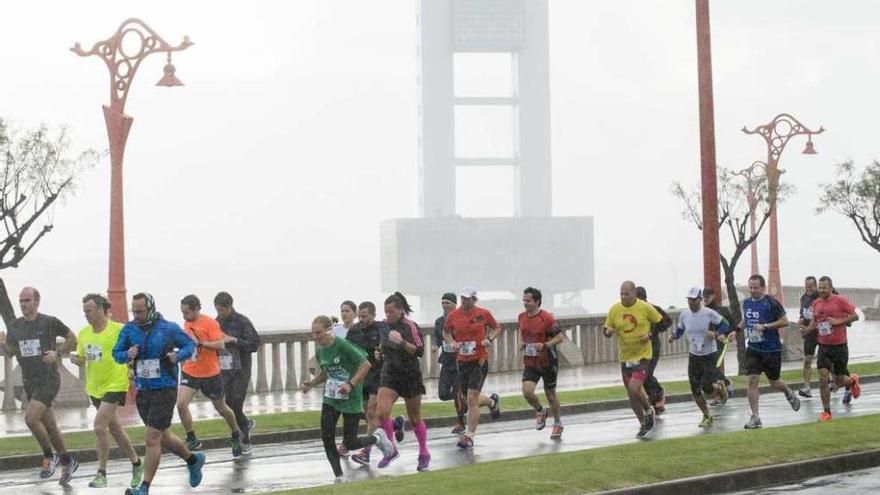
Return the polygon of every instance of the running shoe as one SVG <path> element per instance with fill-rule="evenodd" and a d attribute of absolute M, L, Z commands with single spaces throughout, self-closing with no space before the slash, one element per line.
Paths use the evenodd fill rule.
<path fill-rule="evenodd" d="M 242 455 L 250 455 L 252 452 L 252 444 L 243 442 L 241 444 L 242 451 Z"/>
<path fill-rule="evenodd" d="M 725 405 L 729 398 L 727 389 L 725 385 L 722 381 L 718 381 L 719 389 L 719 405 Z"/>
<path fill-rule="evenodd" d="M 644 425 L 646 432 L 647 432 L 653 429 L 655 425 L 655 415 L 654 410 L 650 408 L 645 412 L 644 421 Z"/>
<path fill-rule="evenodd" d="M 457 447 L 463 450 L 467 450 L 468 449 L 473 448 L 474 442 L 473 438 L 470 433 L 464 432 L 461 436 L 457 444 Z"/>
<path fill-rule="evenodd" d="M 819 415 L 819 421 L 822 422 L 827 422 L 832 420 L 832 416 L 830 412 L 824 411 Z"/>
<path fill-rule="evenodd" d="M 376 439 L 376 447 L 384 454 L 382 456 L 391 457 L 395 450 L 395 445 L 388 437 L 384 429 L 379 428 L 374 432 L 374 436 Z M 366 453 L 366 464 L 369 464 L 370 453 L 370 449 L 361 449 Z"/>
<path fill-rule="evenodd" d="M 451 431 L 452 434 L 455 434 L 459 435 L 464 432 L 466 428 L 465 427 L 463 423 L 459 422 L 457 422 L 454 427 Z"/>
<path fill-rule="evenodd" d="M 192 465 L 188 465 L 189 475 L 189 482 L 191 487 L 197 487 L 201 483 L 202 479 L 202 469 L 205 464 L 206 458 L 204 453 L 195 453 L 196 462 Z"/>
<path fill-rule="evenodd" d="M 334 484 L 339 484 L 344 483 L 344 477 L 342 476 L 338 476 L 334 478 Z"/>
<path fill-rule="evenodd" d="M 857 399 L 861 396 L 860 378 L 858 374 L 851 374 L 852 385 L 850 387 L 851 394 L 853 399 Z"/>
<path fill-rule="evenodd" d="M 405 425 L 405 420 L 403 416 L 396 416 L 393 421 L 395 439 L 397 443 L 403 442 L 405 433 L 404 427 Z"/>
<path fill-rule="evenodd" d="M 802 397 L 807 398 L 812 398 L 810 386 L 804 385 L 798 390 L 798 394 Z"/>
<path fill-rule="evenodd" d="M 148 486 L 144 485 L 140 485 L 139 487 L 126 489 L 125 495 L 148 495 L 149 491 Z"/>
<path fill-rule="evenodd" d="M 853 396 L 852 392 L 848 386 L 844 390 L 844 394 L 842 399 L 842 403 L 845 404 L 850 404 L 852 400 Z"/>
<path fill-rule="evenodd" d="M 67 485 L 70 481 L 74 472 L 78 469 L 78 463 L 75 458 L 71 455 L 69 455 L 69 460 L 66 465 L 62 464 L 61 475 L 58 482 L 62 485 Z"/>
<path fill-rule="evenodd" d="M 500 406 L 500 398 L 497 393 L 490 394 L 490 398 L 493 402 L 490 408 L 490 413 L 492 418 L 496 420 L 500 417 L 501 413 Z"/>
<path fill-rule="evenodd" d="M 204 444 L 196 437 L 194 436 L 190 438 L 188 437 L 185 442 L 188 449 L 192 451 L 195 450 L 201 450 Z"/>
<path fill-rule="evenodd" d="M 244 449 L 243 448 L 242 443 L 240 438 L 232 438 L 230 441 L 230 445 L 233 457 L 240 457 L 242 454 Z"/>
<path fill-rule="evenodd" d="M 699 424 L 698 426 L 701 428 L 707 428 L 713 425 L 714 421 L 714 416 L 710 414 L 705 416 L 704 416 L 702 420 Z"/>
<path fill-rule="evenodd" d="M 644 439 L 646 436 L 648 431 L 643 425 L 638 432 L 636 436 L 637 439 Z"/>
<path fill-rule="evenodd" d="M 714 407 L 720 406 L 723 405 L 720 399 L 716 399 L 709 403 L 709 406 Z"/>
<path fill-rule="evenodd" d="M 383 457 L 378 464 L 377 467 L 381 469 L 387 467 L 389 464 L 400 456 L 399 452 L 395 447 L 392 455 Z"/>
<path fill-rule="evenodd" d="M 548 408 L 543 408 L 542 412 L 536 412 L 536 430 L 540 431 L 545 428 L 549 412 Z"/>
<path fill-rule="evenodd" d="M 554 423 L 552 429 L 550 438 L 553 440 L 557 440 L 561 438 L 564 427 L 561 423 Z"/>
<path fill-rule="evenodd" d="M 762 427 L 762 424 L 760 418 L 754 415 L 753 414 L 750 418 L 749 422 L 746 423 L 744 427 L 746 429 L 758 429 Z"/>
<path fill-rule="evenodd" d="M 145 466 L 143 458 L 138 466 L 133 466 L 132 477 L 129 485 L 133 488 L 135 488 L 141 485 L 143 478 Z"/>
<path fill-rule="evenodd" d="M 246 427 L 248 432 L 248 436 L 254 430 L 256 425 L 256 421 L 252 418 L 248 418 L 246 422 L 247 423 Z"/>
<path fill-rule="evenodd" d="M 348 457 L 349 453 L 349 449 L 342 443 L 341 443 L 337 445 L 337 452 L 340 457 L 344 458 Z"/>
<path fill-rule="evenodd" d="M 788 395 L 787 399 L 791 406 L 791 407 L 794 411 L 798 411 L 800 409 L 801 405 L 800 399 L 798 397 L 792 390 Z"/>
<path fill-rule="evenodd" d="M 98 472 L 89 483 L 88 486 L 92 488 L 102 488 L 107 487 L 107 479 L 105 475 Z"/>
<path fill-rule="evenodd" d="M 38 476 L 42 479 L 46 479 L 51 478 L 54 474 L 56 470 L 59 460 L 58 455 L 53 454 L 52 458 L 43 458 L 41 470 Z"/>
<path fill-rule="evenodd" d="M 832 377 L 829 381 L 829 389 L 830 393 L 836 393 L 838 389 L 838 386 L 835 379 Z"/>
<path fill-rule="evenodd" d="M 359 450 L 355 453 L 351 454 L 350 459 L 354 462 L 361 465 L 368 466 L 370 463 L 370 450 L 364 448 Z"/>
<path fill-rule="evenodd" d="M 728 393 L 728 397 L 730 398 L 734 396 L 735 389 L 731 380 L 725 377 L 724 382 L 725 382 Z"/>
<path fill-rule="evenodd" d="M 431 458 L 430 453 L 424 454 L 419 454 L 418 459 L 417 471 L 422 472 L 428 471 L 429 466 Z"/>

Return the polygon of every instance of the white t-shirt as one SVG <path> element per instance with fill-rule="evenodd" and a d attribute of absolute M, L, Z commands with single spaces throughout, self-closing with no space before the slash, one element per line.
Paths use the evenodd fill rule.
<path fill-rule="evenodd" d="M 349 329 L 344 327 L 343 323 L 338 323 L 333 325 L 331 329 L 335 337 L 345 339 L 347 335 Z"/>
<path fill-rule="evenodd" d="M 689 353 L 694 355 L 701 356 L 712 354 L 717 351 L 717 345 L 715 339 L 709 338 L 707 332 L 711 330 L 712 325 L 717 325 L 721 323 L 722 317 L 715 311 L 706 307 L 702 307 L 696 312 L 686 309 L 680 313 L 676 328 L 679 330 L 684 330 L 684 337 L 687 338 Z"/>

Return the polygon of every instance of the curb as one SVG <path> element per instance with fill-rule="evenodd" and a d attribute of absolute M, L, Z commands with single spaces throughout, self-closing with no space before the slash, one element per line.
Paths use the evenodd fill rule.
<path fill-rule="evenodd" d="M 722 473 L 694 477 L 608 491 L 599 492 L 600 495 L 663 495 L 674 493 L 720 494 L 801 481 L 806 479 L 849 471 L 865 469 L 880 466 L 880 449 L 844 454 L 807 460 Z"/>
<path fill-rule="evenodd" d="M 292 442 L 321 439 L 320 428 L 307 428 L 303 429 L 251 434 L 252 445 Z M 615 400 L 563 405 L 560 412 L 567 415 L 600 412 L 616 409 L 626 409 L 630 407 L 628 399 Z M 39 466 L 42 460 L 42 454 L 21 454 L 9 456 L 0 457 L 0 471 L 29 468 Z M 529 408 L 509 411 L 504 411 L 501 418 L 494 420 L 487 413 L 481 414 L 481 422 L 510 421 L 534 419 L 534 411 Z M 452 427 L 456 421 L 456 417 L 436 417 L 423 420 L 429 428 Z M 80 462 L 97 462 L 97 454 L 94 448 L 69 451 Z M 201 438 L 205 450 L 228 447 L 229 440 L 224 437 Z M 690 394 L 667 395 L 666 403 L 679 403 L 693 401 Z M 111 447 L 108 459 L 122 459 L 126 457 L 118 447 Z M 880 375 L 861 376 L 861 383 L 871 383 L 880 382 Z M 134 447 L 139 456 L 143 456 L 145 451 L 143 444 L 136 443 Z M 759 388 L 762 394 L 774 390 L 768 384 Z M 787 384 L 794 390 L 803 384 L 801 381 Z"/>

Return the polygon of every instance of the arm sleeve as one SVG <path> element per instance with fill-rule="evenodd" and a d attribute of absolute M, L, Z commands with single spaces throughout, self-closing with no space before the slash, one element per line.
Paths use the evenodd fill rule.
<path fill-rule="evenodd" d="M 244 351 L 251 353 L 256 352 L 259 348 L 261 341 L 260 337 L 251 321 L 247 317 L 242 317 L 242 322 L 244 329 L 242 336 L 238 340 L 237 345 L 238 349 Z"/>
<path fill-rule="evenodd" d="M 654 325 L 654 329 L 659 332 L 665 331 L 672 325 L 672 320 L 668 313 L 658 306 L 655 305 L 654 307 L 661 316 L 662 320 Z"/>
<path fill-rule="evenodd" d="M 680 338 L 681 336 L 684 332 L 685 331 L 684 322 L 681 315 L 679 315 L 676 325 L 674 337 L 676 339 Z"/>
<path fill-rule="evenodd" d="M 113 349 L 112 354 L 113 358 L 117 363 L 124 364 L 129 361 L 128 351 L 129 345 L 129 340 L 128 327 L 126 326 L 121 330 Z"/>
<path fill-rule="evenodd" d="M 664 318 L 661 314 L 653 305 L 645 303 L 646 313 L 647 318 L 651 324 L 656 324 L 662 322 Z"/>
<path fill-rule="evenodd" d="M 433 343 L 435 348 L 441 347 L 444 339 L 443 337 L 443 333 L 445 322 L 443 317 L 439 317 L 435 320 L 434 329 L 434 341 Z"/>

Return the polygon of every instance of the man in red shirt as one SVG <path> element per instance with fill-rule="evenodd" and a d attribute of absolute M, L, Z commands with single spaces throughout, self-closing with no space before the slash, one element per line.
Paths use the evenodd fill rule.
<path fill-rule="evenodd" d="M 457 353 L 460 392 L 465 395 L 468 408 L 467 415 L 467 430 L 463 432 L 458 443 L 458 448 L 467 449 L 473 447 L 473 440 L 480 417 L 479 406 L 484 405 L 489 406 L 492 417 L 497 419 L 500 415 L 499 398 L 495 392 L 489 396 L 480 393 L 488 371 L 488 348 L 502 331 L 494 316 L 488 310 L 476 306 L 478 292 L 473 288 L 466 288 L 459 294 L 461 304 L 459 308 L 453 310 L 447 315 L 444 330 L 444 338 Z"/>
<path fill-rule="evenodd" d="M 558 369 L 558 359 L 555 347 L 564 340 L 554 316 L 550 313 L 541 309 L 542 297 L 541 291 L 531 286 L 524 290 L 522 302 L 526 310 L 518 315 L 519 347 L 523 354 L 524 367 L 522 381 L 523 396 L 536 412 L 536 430 L 544 430 L 549 410 L 542 406 L 535 392 L 537 382 L 543 379 L 544 390 L 555 420 L 550 439 L 560 439 L 563 429 L 560 414 L 560 405 L 556 395 L 556 388 Z"/>
<path fill-rule="evenodd" d="M 832 373 L 838 386 L 845 386 L 846 390 L 843 402 L 848 404 L 851 399 L 860 397 L 859 375 L 849 374 L 848 365 L 847 324 L 859 320 L 854 305 L 844 296 L 832 293 L 833 284 L 829 277 L 823 275 L 818 282 L 819 297 L 811 305 L 813 319 L 803 331 L 805 336 L 814 331 L 818 333 L 817 338 L 819 346 L 817 362 L 820 378 L 820 394 L 824 409 L 818 419 L 823 422 L 831 420 L 829 378 Z"/>

